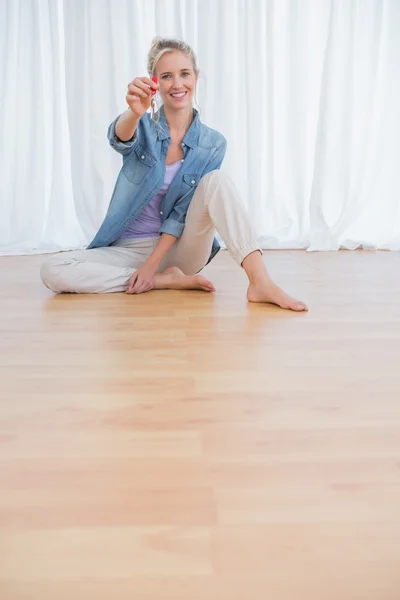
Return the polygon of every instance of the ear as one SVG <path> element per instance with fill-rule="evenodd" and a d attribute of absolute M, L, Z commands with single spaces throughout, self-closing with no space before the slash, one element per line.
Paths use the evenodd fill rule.
<path fill-rule="evenodd" d="M 196 76 L 195 74 L 196 80 L 196 84 L 197 84 L 200 71 L 197 71 Z"/>

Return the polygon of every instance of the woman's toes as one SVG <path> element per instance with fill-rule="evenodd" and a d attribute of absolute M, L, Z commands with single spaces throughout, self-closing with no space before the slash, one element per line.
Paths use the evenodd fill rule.
<path fill-rule="evenodd" d="M 207 280 L 204 276 L 198 275 L 196 277 L 198 284 L 204 291 L 212 292 L 216 291 L 215 290 L 214 286 L 211 281 Z"/>
<path fill-rule="evenodd" d="M 307 305 L 306 304 L 302 302 L 289 297 L 288 298 L 287 307 L 291 310 L 300 312 L 303 311 L 307 311 L 308 309 Z"/>

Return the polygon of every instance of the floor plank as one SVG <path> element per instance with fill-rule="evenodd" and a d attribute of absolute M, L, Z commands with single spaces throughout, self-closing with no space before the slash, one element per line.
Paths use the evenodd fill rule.
<path fill-rule="evenodd" d="M 53 296 L 38 280 L 42 256 L 0 257 L 0 596 L 2 600 L 110 600 L 183 600 L 269 598 L 276 600 L 397 600 L 400 596 L 400 340 L 400 253 L 364 252 L 311 253 L 286 251 L 265 253 L 265 259 L 276 281 L 310 305 L 309 314 L 293 314 L 270 306 L 250 305 L 245 301 L 246 277 L 224 251 L 205 269 L 218 291 L 211 296 L 200 292 L 153 292 L 136 297 L 124 295 Z"/>

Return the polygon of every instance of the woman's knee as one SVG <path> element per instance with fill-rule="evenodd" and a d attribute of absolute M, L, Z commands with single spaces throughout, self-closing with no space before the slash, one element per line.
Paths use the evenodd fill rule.
<path fill-rule="evenodd" d="M 223 197 L 230 197 L 235 191 L 235 186 L 231 178 L 225 173 L 219 170 L 215 170 L 208 173 L 201 178 L 198 188 L 200 189 L 199 197 L 203 199 L 206 206 L 212 198 L 214 202 Z"/>
<path fill-rule="evenodd" d="M 215 170 L 208 173 L 201 178 L 199 185 L 226 185 L 227 183 L 231 183 L 230 177 L 224 172 L 220 170 Z"/>

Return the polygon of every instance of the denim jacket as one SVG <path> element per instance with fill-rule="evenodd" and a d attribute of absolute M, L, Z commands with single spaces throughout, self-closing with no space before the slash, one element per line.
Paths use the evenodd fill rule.
<path fill-rule="evenodd" d="M 163 107 L 153 121 L 146 112 L 139 122 L 133 138 L 123 143 L 116 135 L 115 128 L 119 116 L 109 125 L 108 138 L 112 147 L 123 156 L 123 165 L 118 176 L 107 213 L 101 226 L 88 248 L 105 247 L 110 245 L 118 239 L 123 232 L 159 191 L 164 181 L 166 156 L 171 139 Z M 194 119 L 182 142 L 183 153 L 182 166 L 173 180 L 161 202 L 160 211 L 162 222 L 160 233 L 167 233 L 179 238 L 183 231 L 188 208 L 200 179 L 207 173 L 220 168 L 226 151 L 226 141 L 223 135 L 201 123 L 198 112 L 194 109 Z M 214 257 L 220 248 L 218 241 L 214 239 L 210 260 Z"/>

